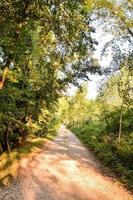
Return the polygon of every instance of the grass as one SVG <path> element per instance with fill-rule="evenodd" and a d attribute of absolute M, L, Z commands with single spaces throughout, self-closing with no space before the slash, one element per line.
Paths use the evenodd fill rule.
<path fill-rule="evenodd" d="M 6 185 L 10 185 L 13 180 L 17 178 L 18 174 L 18 172 L 20 165 L 21 159 L 25 157 L 28 158 L 30 158 L 34 156 L 38 153 L 42 151 L 42 147 L 46 144 L 44 143 L 50 140 L 54 140 L 52 139 L 57 135 L 52 133 L 50 134 L 49 134 L 44 138 L 40 138 L 28 139 L 25 144 L 25 145 L 17 149 L 14 149 L 10 154 L 8 153 L 4 153 L 1 155 L 0 156 L 0 184 L 1 186 Z"/>
<path fill-rule="evenodd" d="M 117 138 L 112 134 L 103 133 L 101 132 L 103 128 L 104 127 L 101 127 L 97 124 L 89 124 L 87 125 L 83 125 L 79 127 L 73 127 L 72 126 L 71 131 L 75 133 L 78 137 L 86 146 L 87 147 L 92 150 L 101 161 L 104 166 L 111 168 L 111 169 L 117 176 L 121 182 L 125 184 L 128 188 L 129 189 L 133 192 L 133 132 L 129 134 L 130 133 L 126 134 L 129 136 L 123 136 L 120 146 L 117 142 Z"/>

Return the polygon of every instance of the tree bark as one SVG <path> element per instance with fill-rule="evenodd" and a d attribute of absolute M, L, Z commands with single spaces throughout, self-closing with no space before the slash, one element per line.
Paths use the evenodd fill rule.
<path fill-rule="evenodd" d="M 3 153 L 3 150 L 1 142 L 0 145 L 0 153 Z"/>
<path fill-rule="evenodd" d="M 9 129 L 7 124 L 7 127 L 4 133 L 3 143 L 2 147 L 3 151 L 7 151 L 9 154 L 11 150 L 10 148 L 9 137 Z"/>
<path fill-rule="evenodd" d="M 30 115 L 28 121 L 29 127 L 32 123 L 32 115 Z"/>
<path fill-rule="evenodd" d="M 122 133 L 122 125 L 123 111 L 123 100 L 122 103 L 120 112 L 120 116 L 119 125 L 119 129 L 118 142 L 120 145 Z"/>
<path fill-rule="evenodd" d="M 27 132 L 26 134 L 25 130 L 22 130 L 21 137 L 21 142 L 23 145 L 26 141 L 27 137 Z"/>

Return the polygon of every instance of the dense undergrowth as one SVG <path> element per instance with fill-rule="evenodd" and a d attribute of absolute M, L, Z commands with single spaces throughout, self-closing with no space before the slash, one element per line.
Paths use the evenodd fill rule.
<path fill-rule="evenodd" d="M 105 166 L 110 167 L 125 185 L 132 191 L 133 191 L 133 132 L 128 133 L 128 138 L 125 132 L 125 137 L 123 136 L 119 145 L 116 136 L 112 133 L 108 134 L 108 133 L 103 132 L 103 122 L 92 122 L 94 123 L 83 124 L 79 126 L 72 127 L 70 128 L 79 138 L 89 149 L 93 150 L 93 151 L 102 162 Z"/>

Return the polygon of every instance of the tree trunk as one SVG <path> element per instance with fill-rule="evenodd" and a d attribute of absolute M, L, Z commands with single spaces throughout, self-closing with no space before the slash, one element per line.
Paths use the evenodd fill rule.
<path fill-rule="evenodd" d="M 26 142 L 27 134 L 24 130 L 22 133 L 22 137 L 21 142 L 23 144 Z"/>
<path fill-rule="evenodd" d="M 122 103 L 120 112 L 120 116 L 119 125 L 119 129 L 118 142 L 120 145 L 122 133 L 122 124 L 123 110 L 123 100 Z"/>
<path fill-rule="evenodd" d="M 4 133 L 3 143 L 2 147 L 3 151 L 8 151 L 9 154 L 11 150 L 11 148 L 10 150 L 9 137 L 9 133 L 8 124 L 7 127 Z"/>
<path fill-rule="evenodd" d="M 11 148 L 10 150 L 9 137 L 9 131 L 7 126 L 6 138 L 6 142 L 7 150 L 10 154 Z"/>
<path fill-rule="evenodd" d="M 1 142 L 0 145 L 0 153 L 3 153 L 3 150 Z"/>
<path fill-rule="evenodd" d="M 10 143 L 9 145 L 9 140 L 7 138 L 7 150 L 9 154 L 11 152 Z"/>
<path fill-rule="evenodd" d="M 28 121 L 29 127 L 32 123 L 32 115 L 30 115 Z"/>

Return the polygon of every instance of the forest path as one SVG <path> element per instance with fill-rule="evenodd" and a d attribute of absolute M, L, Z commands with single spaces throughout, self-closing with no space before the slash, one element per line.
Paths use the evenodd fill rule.
<path fill-rule="evenodd" d="M 98 162 L 92 154 L 92 153 L 85 148 L 77 138 L 75 135 L 74 135 L 64 127 L 61 127 L 57 136 L 54 141 L 51 141 L 44 145 L 44 149 L 30 160 L 25 158 L 21 160 L 21 166 L 19 172 L 19 179 L 15 182 L 9 187 L 0 190 L 0 200 L 132 200 L 133 196 L 126 191 L 115 179 L 105 175 Z"/>

